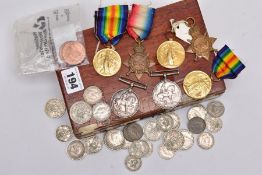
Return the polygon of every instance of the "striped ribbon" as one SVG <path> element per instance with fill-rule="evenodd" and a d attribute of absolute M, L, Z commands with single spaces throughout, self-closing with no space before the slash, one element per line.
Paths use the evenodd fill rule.
<path fill-rule="evenodd" d="M 213 73 L 215 74 L 218 79 L 235 79 L 238 75 L 245 67 L 245 66 L 239 59 L 226 44 L 217 54 L 213 62 L 212 69 Z"/>
<path fill-rule="evenodd" d="M 128 18 L 128 5 L 115 5 L 106 7 L 102 8 L 99 8 L 95 13 L 95 32 L 98 38 L 101 42 L 105 44 L 106 43 L 111 42 L 112 45 L 116 45 L 120 40 L 124 33 L 125 32 Z"/>
<path fill-rule="evenodd" d="M 150 33 L 153 22 L 155 11 L 155 9 L 154 8 L 150 8 L 146 6 L 134 4 L 133 3 L 131 13 L 130 11 L 127 27 L 127 31 L 132 38 L 136 39 L 140 38 L 142 40 L 146 39 Z"/>

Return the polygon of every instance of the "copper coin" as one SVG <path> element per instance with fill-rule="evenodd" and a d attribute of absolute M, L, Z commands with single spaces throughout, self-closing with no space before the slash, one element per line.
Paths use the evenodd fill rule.
<path fill-rule="evenodd" d="M 60 48 L 59 55 L 60 53 L 60 58 L 65 62 L 70 65 L 75 65 L 80 64 L 84 60 L 86 56 L 85 47 L 80 42 L 76 41 L 67 41 L 69 42 L 65 42 Z"/>

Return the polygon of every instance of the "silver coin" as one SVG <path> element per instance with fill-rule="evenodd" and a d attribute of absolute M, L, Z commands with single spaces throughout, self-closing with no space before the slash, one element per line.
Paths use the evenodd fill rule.
<path fill-rule="evenodd" d="M 69 144 L 67 148 L 67 152 L 70 158 L 74 160 L 79 160 L 84 156 L 85 152 L 85 147 L 83 143 L 79 140 L 75 140 L 73 141 Z"/>
<path fill-rule="evenodd" d="M 46 115 L 50 117 L 51 118 L 58 118 L 63 116 L 66 110 L 65 104 L 63 100 L 58 99 L 54 98 L 55 99 L 51 99 L 46 103 L 45 107 L 45 111 Z"/>
<path fill-rule="evenodd" d="M 92 107 L 90 105 L 83 101 L 79 101 L 75 103 L 71 106 L 70 111 L 70 116 L 73 121 L 78 124 L 83 124 L 90 120 L 92 116 Z"/>
<path fill-rule="evenodd" d="M 133 142 L 129 142 L 129 141 L 125 139 L 124 144 L 122 148 L 123 149 L 129 149 L 132 143 Z"/>
<path fill-rule="evenodd" d="M 86 103 L 91 104 L 89 105 L 93 105 L 101 101 L 103 96 L 103 93 L 102 92 L 98 87 L 94 86 L 89 86 L 84 92 L 83 97 Z"/>
<path fill-rule="evenodd" d="M 115 129 L 113 130 L 111 130 L 106 133 L 104 137 L 104 142 L 107 147 L 112 150 L 117 150 L 122 149 L 123 146 L 125 142 L 125 140 L 123 136 L 122 131 Z"/>
<path fill-rule="evenodd" d="M 202 105 L 200 104 L 198 104 L 193 106 L 189 109 L 188 114 L 188 118 L 189 120 L 195 117 L 199 117 L 205 120 L 206 116 L 207 116 L 207 112 L 206 108 Z"/>
<path fill-rule="evenodd" d="M 168 150 L 166 146 L 162 144 L 159 146 L 158 154 L 159 152 L 159 157 L 166 160 L 169 160 L 173 158 L 175 154 L 175 151 Z"/>
<path fill-rule="evenodd" d="M 184 129 L 182 130 L 181 131 L 182 135 L 183 133 L 184 139 L 184 143 L 182 147 L 181 146 L 181 150 L 187 150 L 191 148 L 193 146 L 194 142 L 194 137 L 192 133 L 189 131 Z"/>
<path fill-rule="evenodd" d="M 101 150 L 102 150 L 103 145 L 103 141 L 101 139 L 100 140 L 98 136 L 93 136 L 83 139 L 83 144 L 84 142 L 86 152 L 87 154 L 91 154 L 99 152 Z"/>
<path fill-rule="evenodd" d="M 158 83 L 155 87 L 153 91 L 153 100 L 155 104 L 163 109 L 171 109 L 177 106 L 180 102 L 182 98 L 182 93 L 180 87 L 174 82 L 167 79 Z"/>
<path fill-rule="evenodd" d="M 139 140 L 141 137 L 142 139 L 143 133 L 143 128 L 137 123 L 133 123 L 126 125 L 123 129 L 123 134 L 125 139 L 131 142 Z"/>
<path fill-rule="evenodd" d="M 174 122 L 172 117 L 168 115 L 164 114 L 160 115 L 157 119 L 157 124 L 160 129 L 164 132 L 166 132 L 172 129 L 174 125 Z"/>
<path fill-rule="evenodd" d="M 100 102 L 96 103 L 93 107 L 93 116 L 97 121 L 102 122 L 108 120 L 111 114 L 111 109 L 109 105 L 107 103 L 103 102 Z"/>
<path fill-rule="evenodd" d="M 199 146 L 203 149 L 211 149 L 214 145 L 214 141 L 215 143 L 213 135 L 207 132 L 203 132 L 205 133 L 200 134 L 197 141 Z"/>
<path fill-rule="evenodd" d="M 225 111 L 225 107 L 224 107 L 223 103 L 222 103 L 219 101 L 213 101 L 209 103 L 208 102 L 207 109 L 207 110 L 211 117 L 217 118 L 222 116 L 223 115 Z"/>
<path fill-rule="evenodd" d="M 221 119 L 220 118 L 206 117 L 206 126 L 208 130 L 212 133 L 216 133 L 220 131 L 222 128 L 223 127 L 223 123 Z"/>
<path fill-rule="evenodd" d="M 174 129 L 178 129 L 179 128 L 181 124 L 179 116 L 173 111 L 171 112 L 166 113 L 166 115 L 168 115 L 172 117 L 174 125 L 173 126 Z"/>
<path fill-rule="evenodd" d="M 149 141 L 145 141 L 147 142 L 149 146 L 149 150 L 147 154 L 146 153 L 145 157 L 150 157 L 148 156 L 152 155 L 153 151 L 153 144 Z"/>
<path fill-rule="evenodd" d="M 163 140 L 163 144 L 168 150 L 173 151 L 179 150 L 184 144 L 184 138 L 183 134 L 180 131 L 173 129 L 164 134 Z"/>
<path fill-rule="evenodd" d="M 157 125 L 157 121 L 155 120 L 151 120 L 147 122 L 146 123 L 143 128 L 144 128 L 144 134 L 147 139 L 151 141 L 156 141 L 160 139 L 162 137 L 163 133 Z"/>
<path fill-rule="evenodd" d="M 138 111 L 139 107 L 139 101 L 137 96 L 133 91 L 133 90 L 129 88 L 130 89 L 124 89 L 120 90 L 113 95 L 111 101 L 111 106 L 113 113 L 117 116 L 121 118 L 127 118 L 132 116 Z"/>
<path fill-rule="evenodd" d="M 71 127 L 66 125 L 63 125 L 59 126 L 56 130 L 56 137 L 59 141 L 64 142 L 66 142 L 70 140 L 73 136 L 73 132 Z"/>
<path fill-rule="evenodd" d="M 132 171 L 136 171 L 140 169 L 142 165 L 142 160 L 139 158 L 129 155 L 128 155 L 126 159 L 125 160 L 125 165 L 128 170 Z"/>
<path fill-rule="evenodd" d="M 129 155 L 139 158 L 141 158 L 145 156 L 149 153 L 149 146 L 147 142 L 143 140 L 140 140 L 136 141 L 132 142 L 132 143 L 129 149 L 128 148 Z"/>
<path fill-rule="evenodd" d="M 195 118 L 190 119 L 188 123 L 188 127 L 189 131 L 193 133 L 194 134 L 199 134 L 203 132 L 206 128 L 206 124 L 205 120 L 201 119 L 203 118 L 197 117 L 193 117 Z"/>

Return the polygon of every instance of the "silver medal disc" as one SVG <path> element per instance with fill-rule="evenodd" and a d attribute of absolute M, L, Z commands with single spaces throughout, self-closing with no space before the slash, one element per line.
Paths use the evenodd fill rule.
<path fill-rule="evenodd" d="M 192 106 L 189 110 L 187 116 L 188 114 L 188 118 L 189 120 L 195 117 L 199 117 L 205 120 L 206 116 L 207 116 L 207 112 L 206 108 L 202 105 L 200 104 L 199 104 Z"/>
<path fill-rule="evenodd" d="M 93 136 L 83 139 L 83 144 L 84 142 L 86 152 L 87 154 L 91 154 L 99 152 L 101 150 L 102 150 L 103 145 L 103 141 L 97 136 Z"/>
<path fill-rule="evenodd" d="M 110 105 L 106 104 L 108 103 L 102 102 L 100 102 L 96 104 L 93 107 L 93 119 L 94 117 L 97 121 L 102 122 L 108 120 L 111 114 L 111 110 Z"/>
<path fill-rule="evenodd" d="M 85 152 L 85 147 L 83 143 L 79 140 L 75 140 L 73 141 L 69 144 L 67 148 L 67 152 L 70 158 L 74 160 L 78 160 L 82 158 L 84 156 Z"/>
<path fill-rule="evenodd" d="M 73 121 L 78 124 L 83 124 L 90 120 L 92 116 L 92 107 L 90 105 L 83 101 L 79 101 L 75 103 L 71 106 L 70 111 L 70 116 Z"/>
<path fill-rule="evenodd" d="M 139 170 L 142 165 L 142 161 L 141 159 L 134 156 L 128 155 L 126 159 L 125 160 L 125 165 L 127 169 L 131 171 L 135 171 Z"/>
<path fill-rule="evenodd" d="M 147 122 L 146 123 L 143 128 L 144 130 L 144 134 L 147 139 L 151 141 L 156 141 L 160 139 L 162 137 L 163 133 L 161 129 L 157 126 L 157 121 L 155 120 L 151 120 Z"/>
<path fill-rule="evenodd" d="M 107 147 L 112 150 L 117 150 L 122 149 L 125 143 L 125 138 L 123 136 L 122 131 L 115 129 L 113 130 L 111 130 L 106 133 L 104 137 L 104 142 Z"/>

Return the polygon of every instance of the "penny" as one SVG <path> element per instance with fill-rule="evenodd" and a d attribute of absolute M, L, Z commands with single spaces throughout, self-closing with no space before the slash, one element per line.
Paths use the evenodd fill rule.
<path fill-rule="evenodd" d="M 111 114 L 111 108 L 107 103 L 103 102 L 100 102 L 96 104 L 93 107 L 93 118 L 100 122 L 102 122 L 108 120 Z"/>
<path fill-rule="evenodd" d="M 173 123 L 173 128 L 176 129 L 178 129 L 179 128 L 181 124 L 179 116 L 173 111 L 174 112 L 169 112 L 165 114 L 168 115 L 172 117 L 173 121 L 174 125 Z"/>
<path fill-rule="evenodd" d="M 174 125 L 174 122 L 172 117 L 168 115 L 163 114 L 159 116 L 157 120 L 157 124 L 160 129 L 164 132 L 166 132 L 172 129 Z"/>
<path fill-rule="evenodd" d="M 66 110 L 65 104 L 63 100 L 58 99 L 54 98 L 55 99 L 51 99 L 46 103 L 45 107 L 45 111 L 46 115 L 50 117 L 51 118 L 58 118 L 63 116 Z"/>
<path fill-rule="evenodd" d="M 103 145 L 103 141 L 101 139 L 100 140 L 98 136 L 93 136 L 83 139 L 84 145 L 85 145 L 85 149 L 87 154 L 91 154 L 99 152 L 101 150 L 102 150 Z"/>
<path fill-rule="evenodd" d="M 213 135 L 207 132 L 205 132 L 200 135 L 199 136 L 197 141 L 199 146 L 203 149 L 211 149 L 214 145 L 214 141 L 215 143 Z"/>
<path fill-rule="evenodd" d="M 112 150 L 117 150 L 122 149 L 123 146 L 125 142 L 125 140 L 123 136 L 122 131 L 115 129 L 113 130 L 111 130 L 106 133 L 104 137 L 104 142 L 107 147 Z"/>
<path fill-rule="evenodd" d="M 71 127 L 66 125 L 63 125 L 59 126 L 56 130 L 56 137 L 59 141 L 64 142 L 66 142 L 70 140 L 73 136 L 73 132 Z"/>
<path fill-rule="evenodd" d="M 179 67 L 184 61 L 185 59 L 185 50 L 181 44 L 175 41 L 166 41 L 160 45 L 157 51 L 157 59 L 161 66 L 165 67 L 166 68 L 170 68 L 170 69 Z"/>
<path fill-rule="evenodd" d="M 182 93 L 180 87 L 174 82 L 167 79 L 158 83 L 155 87 L 153 91 L 153 97 L 154 103 L 158 106 L 163 109 L 171 109 L 177 106 L 180 102 L 182 98 Z"/>
<path fill-rule="evenodd" d="M 180 131 L 173 129 L 164 134 L 163 140 L 163 144 L 168 150 L 175 151 L 180 149 L 184 144 L 184 138 L 183 134 Z"/>
<path fill-rule="evenodd" d="M 69 144 L 67 148 L 67 152 L 70 158 L 74 160 L 79 160 L 84 156 L 85 152 L 85 148 L 84 144 L 80 141 L 79 140 L 75 140 L 73 141 Z"/>
<path fill-rule="evenodd" d="M 168 150 L 167 147 L 162 144 L 159 146 L 159 151 L 158 151 L 160 159 L 161 158 L 167 160 L 169 160 L 173 158 L 175 154 L 175 151 Z"/>
<path fill-rule="evenodd" d="M 184 129 L 182 130 L 181 131 L 182 135 L 183 133 L 184 139 L 185 140 L 183 146 L 182 145 L 181 150 L 186 150 L 190 149 L 193 145 L 194 143 L 194 139 L 193 134 L 189 131 Z"/>
<path fill-rule="evenodd" d="M 129 155 L 139 158 L 141 158 L 145 156 L 149 153 L 149 146 L 147 142 L 143 140 L 140 140 L 136 141 L 132 142 L 132 143 L 129 148 L 128 150 L 129 154 Z"/>
<path fill-rule="evenodd" d="M 193 117 L 195 118 L 190 119 L 188 123 L 188 127 L 189 131 L 193 133 L 194 134 L 199 134 L 203 132 L 206 128 L 206 124 L 205 120 L 201 119 L 203 118 L 197 117 Z"/>
<path fill-rule="evenodd" d="M 194 99 L 202 99 L 206 97 L 209 93 L 211 90 L 212 86 L 212 82 L 210 78 L 205 72 L 199 71 L 193 71 L 186 75 L 183 82 L 183 87 L 186 94 L 190 97 Z"/>
<path fill-rule="evenodd" d="M 208 103 L 207 107 L 207 111 L 210 115 L 212 117 L 216 118 L 220 117 L 224 114 L 225 110 L 225 108 L 223 104 L 224 103 L 222 103 L 218 101 L 213 101 L 209 103 Z"/>
<path fill-rule="evenodd" d="M 73 121 L 78 124 L 83 124 L 87 122 L 91 119 L 92 115 L 92 107 L 90 105 L 83 101 L 79 101 L 75 103 L 71 106 L 70 111 L 70 116 Z"/>
<path fill-rule="evenodd" d="M 139 170 L 142 165 L 142 160 L 139 158 L 129 155 L 128 155 L 126 159 L 125 160 L 125 165 L 127 169 L 131 171 L 135 171 Z"/>
<path fill-rule="evenodd" d="M 120 90 L 113 95 L 111 101 L 111 106 L 113 113 L 117 116 L 121 118 L 127 118 L 132 116 L 138 111 L 139 107 L 139 101 L 137 96 L 133 91 L 133 90 L 129 88 L 130 89 L 124 89 Z"/>
<path fill-rule="evenodd" d="M 222 129 L 223 125 L 223 123 L 221 119 L 219 118 L 207 117 L 205 121 L 206 121 L 206 126 L 208 130 L 212 133 L 216 133 L 220 131 Z"/>
<path fill-rule="evenodd" d="M 99 87 L 93 86 L 89 86 L 84 92 L 83 97 L 86 103 L 91 104 L 89 105 L 93 105 L 101 101 L 103 96 L 103 94 L 101 90 L 102 89 L 97 88 Z"/>
<path fill-rule="evenodd" d="M 157 121 L 155 120 L 151 120 L 149 121 L 145 124 L 143 128 L 144 130 L 144 134 L 147 139 L 151 141 L 155 141 L 159 140 L 162 136 L 163 133 L 157 125 Z"/>
<path fill-rule="evenodd" d="M 83 62 L 86 56 L 86 54 L 85 47 L 80 42 L 76 41 L 67 41 L 69 42 L 65 42 L 60 48 L 59 55 L 60 53 L 60 58 L 65 62 L 70 65 L 75 65 L 79 64 Z"/>
<path fill-rule="evenodd" d="M 119 71 L 121 67 L 121 58 L 119 54 L 114 50 L 109 48 L 105 48 L 97 52 L 95 56 L 94 55 L 93 64 L 94 68 L 97 73 L 103 76 L 112 76 L 116 74 Z"/>
<path fill-rule="evenodd" d="M 126 125 L 123 130 L 123 134 L 125 139 L 131 142 L 139 140 L 141 137 L 142 139 L 143 134 L 143 130 L 141 126 L 137 123 L 132 123 L 127 125 Z"/>
<path fill-rule="evenodd" d="M 205 120 L 206 116 L 207 116 L 207 112 L 206 108 L 202 105 L 201 104 L 197 104 L 197 105 L 192 106 L 188 111 L 187 115 L 189 120 L 195 117 L 199 117 Z"/>

